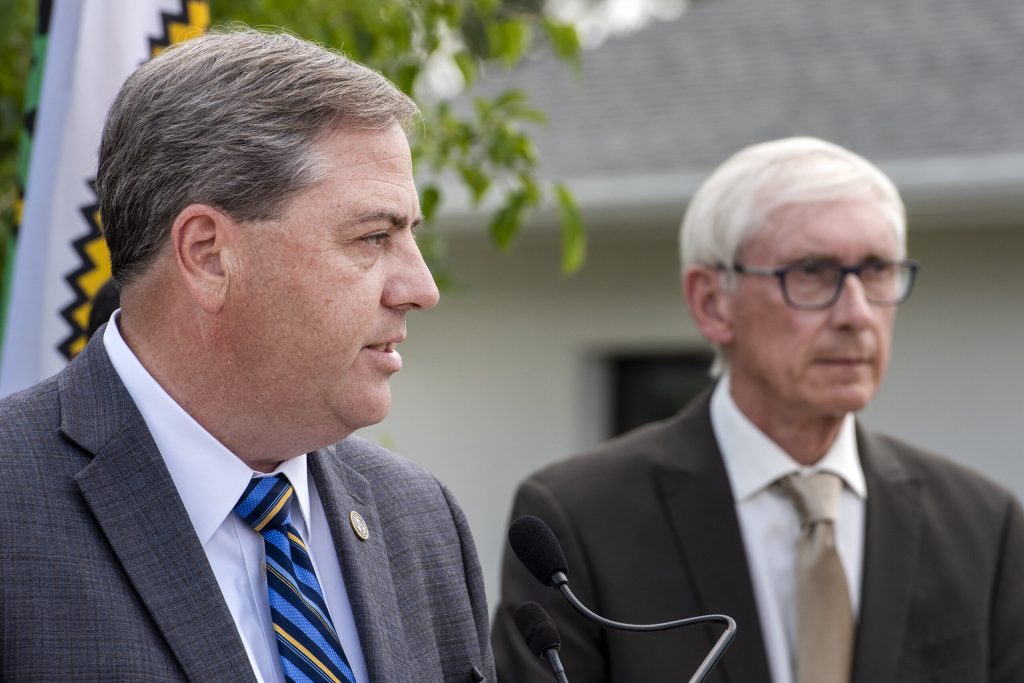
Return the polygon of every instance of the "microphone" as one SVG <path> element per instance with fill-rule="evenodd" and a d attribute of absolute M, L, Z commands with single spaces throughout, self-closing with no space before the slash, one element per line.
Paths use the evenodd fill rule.
<path fill-rule="evenodd" d="M 518 629 L 532 652 L 539 657 L 547 660 L 556 678 L 559 683 L 569 683 L 558 654 L 561 642 L 555 623 L 541 606 L 535 602 L 527 602 L 519 606 L 514 614 L 514 620 Z"/>
<path fill-rule="evenodd" d="M 569 588 L 567 562 L 563 551 L 554 533 L 544 521 L 530 515 L 517 518 L 510 527 L 508 534 L 509 543 L 520 562 L 542 583 L 556 588 L 577 612 L 589 620 L 610 629 L 638 632 L 653 632 L 673 629 L 701 623 L 724 623 L 726 628 L 688 683 L 699 683 L 704 680 L 729 646 L 735 635 L 736 623 L 730 616 L 717 614 L 700 616 L 652 624 L 636 624 L 613 621 L 595 613 L 581 603 Z"/>
<path fill-rule="evenodd" d="M 567 582 L 567 562 L 563 551 L 554 533 L 544 521 L 534 516 L 518 517 L 510 527 L 508 533 L 508 540 L 518 559 L 541 583 L 556 587 Z"/>

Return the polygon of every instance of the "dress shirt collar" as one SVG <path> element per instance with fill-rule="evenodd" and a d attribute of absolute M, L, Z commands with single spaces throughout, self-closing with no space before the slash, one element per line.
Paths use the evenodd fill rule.
<path fill-rule="evenodd" d="M 264 475 L 251 469 L 192 418 L 152 377 L 125 342 L 118 329 L 119 309 L 110 317 L 102 342 L 114 367 L 140 412 L 168 469 L 172 479 L 201 543 L 205 546 L 217 529 L 231 513 L 252 477 Z M 306 454 L 283 461 L 274 473 L 285 475 L 293 486 L 302 519 L 298 520 L 293 507 L 293 523 L 308 534 L 310 521 L 310 497 L 307 477 Z"/>
<path fill-rule="evenodd" d="M 862 499 L 866 499 L 867 491 L 857 447 L 853 413 L 846 416 L 835 440 L 823 458 L 813 466 L 803 467 L 758 428 L 742 413 L 731 396 L 729 374 L 725 373 L 713 392 L 710 410 L 713 429 L 726 467 L 736 503 L 740 503 L 756 495 L 784 476 L 797 472 L 829 471 L 840 477 L 848 488 Z"/>

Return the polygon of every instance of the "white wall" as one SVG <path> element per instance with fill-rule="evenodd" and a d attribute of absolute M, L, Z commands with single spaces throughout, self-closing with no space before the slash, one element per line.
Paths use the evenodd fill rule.
<path fill-rule="evenodd" d="M 1024 277 L 1024 229 L 976 230 L 911 233 L 910 252 L 924 265 L 912 299 L 899 311 L 895 350 L 889 374 L 881 392 L 863 416 L 867 423 L 965 462 L 1001 480 L 1020 497 L 1024 497 Z"/>
<path fill-rule="evenodd" d="M 458 237 L 451 245 L 451 260 L 465 287 L 444 294 L 437 310 L 409 316 L 409 340 L 401 346 L 406 368 L 393 379 L 394 407 L 386 421 L 362 433 L 428 467 L 452 487 L 467 513 L 477 541 L 492 607 L 497 599 L 498 566 L 512 494 L 517 483 L 532 470 L 594 444 L 605 432 L 605 410 L 600 359 L 605 352 L 683 349 L 703 344 L 688 319 L 680 294 L 675 236 L 669 227 L 660 233 L 639 232 L 628 238 L 605 230 L 592 232 L 589 262 L 582 272 L 568 279 L 558 273 L 558 242 L 535 234 L 521 241 L 512 253 L 501 254 L 476 237 Z M 956 457 L 996 477 L 1020 495 L 1024 494 L 1024 400 L 1024 365 L 1019 358 L 1024 341 L 1024 229 L 922 230 L 911 234 L 910 254 L 925 263 L 916 289 L 898 317 L 893 365 L 884 389 L 864 417 L 870 425 Z"/>

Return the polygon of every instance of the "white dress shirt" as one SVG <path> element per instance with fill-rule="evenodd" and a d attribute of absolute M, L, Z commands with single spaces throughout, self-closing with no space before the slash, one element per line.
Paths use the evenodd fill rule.
<path fill-rule="evenodd" d="M 801 466 L 749 420 L 739 409 L 731 396 L 729 377 L 727 373 L 714 390 L 710 409 L 712 425 L 730 481 L 751 576 L 771 676 L 774 683 L 793 683 L 796 658 L 796 548 L 800 530 L 800 521 L 792 501 L 783 493 L 770 487 L 778 479 L 795 472 L 807 473 L 825 470 L 838 475 L 843 482 L 835 528 L 838 550 L 846 575 L 855 619 L 859 608 L 864 540 L 865 509 L 867 491 L 857 449 L 853 415 L 847 415 L 834 442 L 823 458 L 810 468 Z"/>
<path fill-rule="evenodd" d="M 247 526 L 232 510 L 253 476 L 266 476 L 251 469 L 210 434 L 177 404 L 145 369 L 120 335 L 117 324 L 120 311 L 113 313 L 102 340 L 113 365 L 138 408 L 162 456 L 204 550 L 239 633 L 257 680 L 263 683 L 284 682 L 269 606 L 266 577 L 263 567 L 265 552 L 262 536 Z M 324 510 L 312 478 L 308 477 L 305 454 L 283 462 L 274 474 L 284 474 L 293 486 L 292 522 L 308 549 L 336 630 L 357 682 L 369 681 L 368 675 L 343 577 Z"/>

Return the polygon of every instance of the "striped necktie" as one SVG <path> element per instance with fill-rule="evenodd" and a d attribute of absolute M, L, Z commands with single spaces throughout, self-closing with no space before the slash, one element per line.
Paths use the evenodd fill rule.
<path fill-rule="evenodd" d="M 355 683 L 355 679 L 331 620 L 306 547 L 291 523 L 290 504 L 294 489 L 283 475 L 252 479 L 234 510 L 250 527 L 262 535 L 265 543 L 267 583 L 270 608 L 282 669 L 287 682 Z"/>

